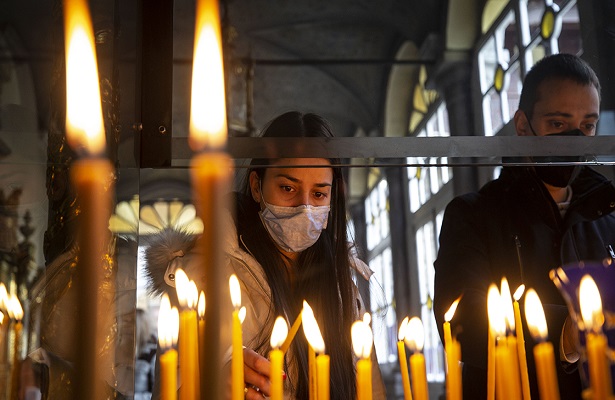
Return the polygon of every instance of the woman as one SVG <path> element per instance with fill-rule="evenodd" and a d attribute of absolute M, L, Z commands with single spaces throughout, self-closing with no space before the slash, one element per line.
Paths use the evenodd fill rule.
<path fill-rule="evenodd" d="M 331 399 L 347 400 L 356 398 L 355 358 L 353 354 L 350 334 L 352 322 L 362 318 L 365 309 L 352 279 L 353 271 L 368 281 L 372 271 L 352 254 L 347 235 L 345 193 L 345 186 L 338 161 L 319 158 L 288 158 L 284 159 L 256 159 L 251 162 L 242 193 L 235 193 L 235 213 L 228 212 L 224 244 L 227 259 L 225 275 L 237 274 L 242 291 L 242 304 L 248 310 L 243 324 L 245 399 L 261 399 L 270 394 L 269 368 L 270 337 L 276 317 L 282 315 L 290 326 L 302 310 L 304 299 L 312 306 L 325 342 L 326 352 L 330 357 Z M 168 293 L 173 300 L 176 296 L 173 279 L 174 270 L 180 265 L 191 276 L 198 271 L 189 256 L 193 247 L 193 238 L 182 232 L 166 230 L 151 241 L 146 253 L 150 291 L 155 294 Z M 285 355 L 284 370 L 286 375 L 284 391 L 286 399 L 308 400 L 308 343 L 302 332 L 298 332 Z M 262 137 L 333 137 L 326 121 L 317 115 L 288 112 L 274 119 L 264 130 Z M 385 399 L 386 395 L 375 355 L 373 351 L 373 399 Z"/>
<path fill-rule="evenodd" d="M 352 279 L 352 269 L 368 280 L 371 273 L 364 263 L 352 256 L 347 233 L 345 195 L 345 186 L 338 160 L 312 158 L 272 159 L 254 159 L 248 171 L 243 193 L 237 195 L 237 209 L 235 223 L 237 234 L 227 248 L 232 273 L 238 275 L 243 291 L 242 302 L 248 311 L 244 326 L 246 399 L 254 399 L 269 395 L 269 364 L 266 357 L 270 350 L 269 340 L 276 317 L 283 316 L 291 325 L 302 309 L 303 299 L 312 307 L 325 341 L 326 353 L 331 357 L 331 399 L 352 399 L 356 397 L 355 362 L 350 335 L 352 323 L 363 316 L 363 305 Z M 274 119 L 264 130 L 262 137 L 333 137 L 326 120 L 316 115 L 288 112 Z M 285 396 L 294 399 L 308 399 L 308 343 L 300 331 L 295 337 L 285 357 Z M 374 399 L 385 398 L 384 387 L 375 361 L 374 382 Z"/>

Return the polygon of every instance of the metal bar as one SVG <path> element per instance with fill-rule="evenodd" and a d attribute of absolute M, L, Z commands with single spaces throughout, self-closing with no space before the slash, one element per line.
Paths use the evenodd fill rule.
<path fill-rule="evenodd" d="M 373 158 L 382 159 L 396 159 L 408 157 L 480 157 L 484 158 L 534 156 L 572 156 L 576 155 L 599 156 L 615 156 L 615 136 L 579 137 L 537 137 L 497 136 L 492 137 L 460 136 L 458 137 L 367 137 L 333 138 L 291 138 L 231 137 L 228 141 L 227 151 L 234 159 L 267 158 L 326 158 L 359 159 Z M 173 138 L 173 161 L 188 160 L 193 156 L 185 138 Z"/>
<path fill-rule="evenodd" d="M 173 65 L 172 61 L 173 51 L 173 0 L 141 0 L 139 4 L 142 15 L 141 30 L 140 82 L 140 123 L 138 127 L 140 131 L 139 140 L 135 141 L 135 152 L 138 156 L 139 164 L 142 168 L 171 166 L 171 155 L 170 151 L 172 134 L 171 130 L 172 114 L 172 77 Z"/>

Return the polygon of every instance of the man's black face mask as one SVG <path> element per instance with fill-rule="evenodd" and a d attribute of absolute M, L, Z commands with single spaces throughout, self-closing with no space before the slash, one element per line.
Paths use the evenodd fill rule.
<path fill-rule="evenodd" d="M 555 187 L 566 187 L 576 176 L 580 169 L 580 165 L 559 165 L 555 166 L 537 165 L 534 169 L 539 178 L 544 182 Z M 585 161 L 585 156 L 545 156 L 543 157 L 532 157 L 533 162 L 548 163 L 579 162 Z M 578 129 L 545 135 L 548 136 L 584 136 L 584 133 Z"/>

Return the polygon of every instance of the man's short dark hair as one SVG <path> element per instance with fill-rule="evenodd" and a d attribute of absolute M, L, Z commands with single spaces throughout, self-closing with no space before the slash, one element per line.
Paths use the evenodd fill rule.
<path fill-rule="evenodd" d="M 532 117 L 534 106 L 537 100 L 537 94 L 538 88 L 544 81 L 553 79 L 562 80 L 568 79 L 582 85 L 593 85 L 597 90 L 599 97 L 601 89 L 599 81 L 594 71 L 586 62 L 576 55 L 561 53 L 548 56 L 539 61 L 533 66 L 524 79 L 522 90 L 519 103 L 519 109 L 525 112 L 528 118 Z"/>

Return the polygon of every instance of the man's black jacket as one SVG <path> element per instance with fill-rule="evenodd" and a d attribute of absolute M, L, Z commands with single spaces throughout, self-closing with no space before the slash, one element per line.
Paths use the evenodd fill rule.
<path fill-rule="evenodd" d="M 505 167 L 499 178 L 486 184 L 478 193 L 471 193 L 457 197 L 446 208 L 440 235 L 440 246 L 435 266 L 434 312 L 442 338 L 443 315 L 458 296 L 463 296 L 451 324 L 462 345 L 464 398 L 473 399 L 486 398 L 486 380 L 488 327 L 486 294 L 490 284 L 495 283 L 499 288 L 502 277 L 507 277 L 512 293 L 521 283 L 536 290 L 544 306 L 549 329 L 549 340 L 554 344 L 561 398 L 580 399 L 581 387 L 578 371 L 566 375 L 559 362 L 559 341 L 564 320 L 568 314 L 564 300 L 549 277 L 549 271 L 560 266 L 581 261 L 601 261 L 611 256 L 609 250 L 615 247 L 615 189 L 605 177 L 585 166 L 572 184 L 573 196 L 565 218 L 561 217 L 556 204 L 531 167 Z M 526 351 L 533 399 L 539 398 L 532 356 L 533 341 L 525 328 Z"/>

